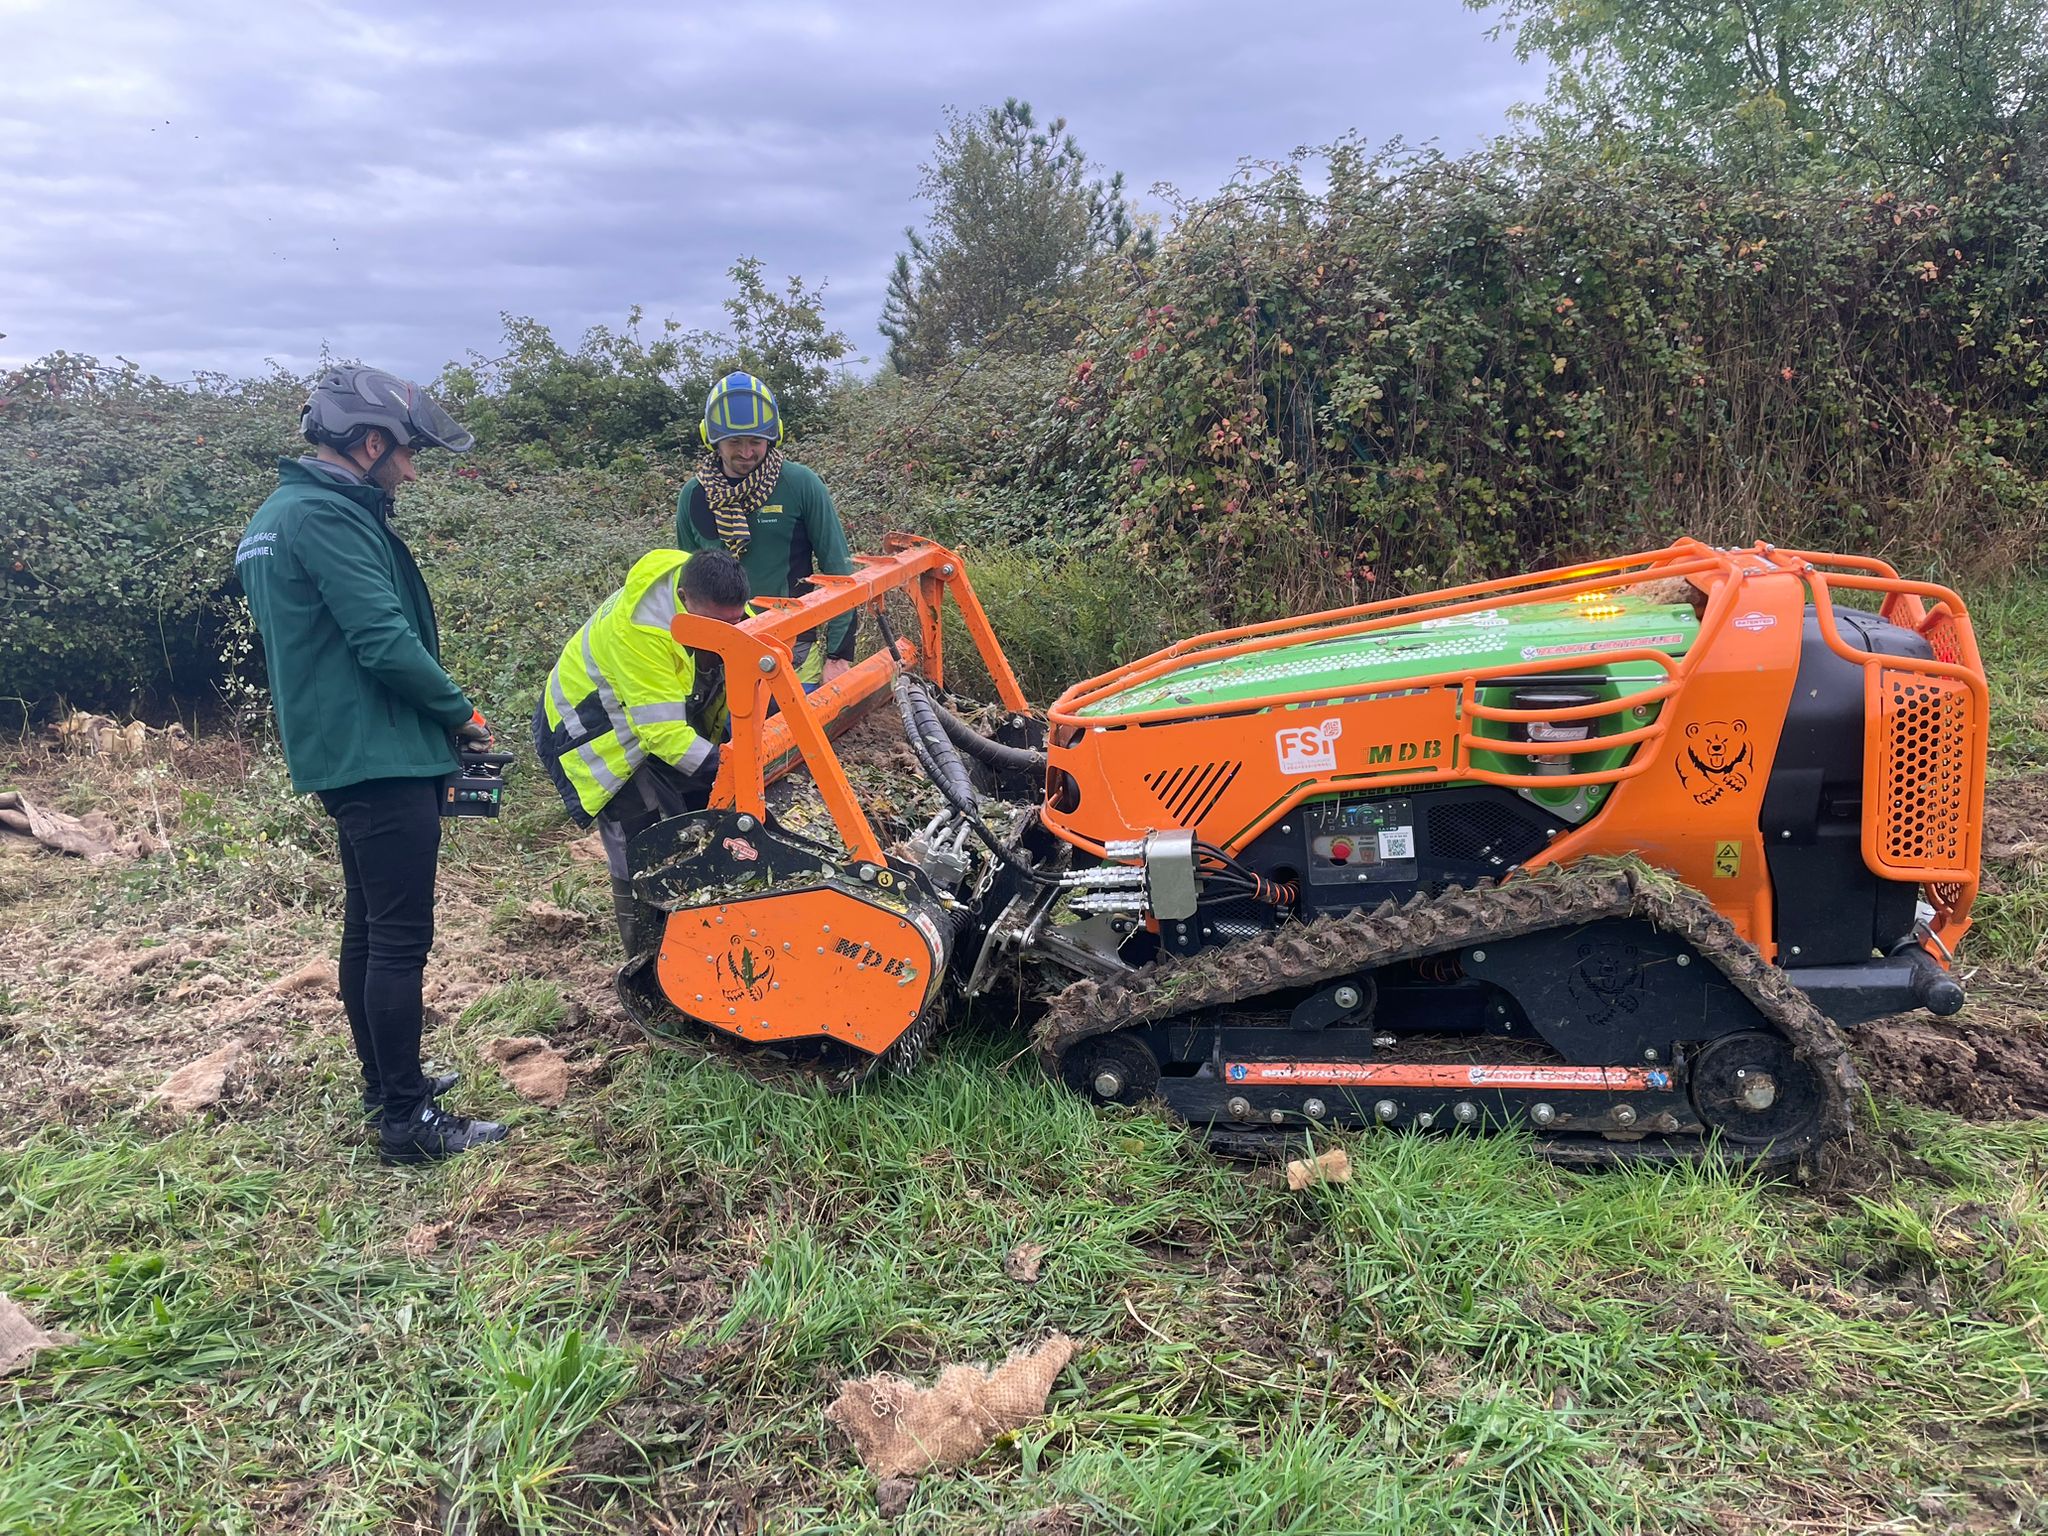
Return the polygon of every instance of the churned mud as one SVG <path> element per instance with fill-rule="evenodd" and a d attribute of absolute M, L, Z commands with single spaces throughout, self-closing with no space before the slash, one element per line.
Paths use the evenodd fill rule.
<path fill-rule="evenodd" d="M 2033 955 L 2035 966 L 1971 965 L 1976 936 L 1965 943 L 1960 972 L 1969 998 L 1960 1014 L 1946 1020 L 1918 1012 L 1875 1021 L 1851 1032 L 1852 1048 L 1873 1091 L 1980 1121 L 2048 1116 L 2048 974 L 2038 968 L 2048 935 L 2026 927 L 2041 907 L 2028 894 L 2039 889 L 2048 865 L 2048 771 L 1994 781 L 1988 786 L 1983 821 L 1983 873 L 1980 895 L 1997 901 L 1997 922 L 2022 929 L 2001 935 L 2004 947 Z"/>
<path fill-rule="evenodd" d="M 2003 862 L 2048 854 L 2048 770 L 1993 782 L 1988 788 L 1983 821 L 1983 853 L 1985 860 Z"/>
<path fill-rule="evenodd" d="M 1850 1032 L 1852 1050 L 1872 1091 L 1981 1121 L 2048 1116 L 2048 978 L 2037 972 L 1979 972 L 1968 979 L 1969 1000 L 1961 1014 L 1947 1020 L 1920 1013 L 1873 1021 Z"/>

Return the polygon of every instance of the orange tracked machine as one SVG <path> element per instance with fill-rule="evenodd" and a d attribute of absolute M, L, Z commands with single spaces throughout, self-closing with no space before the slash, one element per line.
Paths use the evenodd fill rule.
<path fill-rule="evenodd" d="M 681 615 L 676 640 L 723 656 L 734 715 L 710 809 L 651 828 L 632 847 L 638 896 L 666 913 L 657 946 L 629 959 L 618 984 L 630 1011 L 657 1038 L 712 1038 L 841 1087 L 916 1062 L 956 999 L 1003 990 L 1025 1000 L 1046 1068 L 1098 1102 L 1157 1101 L 1221 1145 L 1250 1148 L 1313 1126 L 1525 1127 L 1560 1160 L 1690 1156 L 1709 1146 L 1752 1161 L 1796 1157 L 1848 1126 L 1855 1083 L 1839 1027 L 1913 1007 L 1953 1013 L 1964 999 L 1953 969 L 1976 887 L 1988 709 L 1985 679 L 1963 601 L 1873 559 L 1699 543 L 1200 636 L 1068 689 L 1040 718 L 1030 711 L 954 552 L 894 536 L 883 553 L 734 629 Z M 944 807 L 922 825 L 878 825 L 857 800 L 832 743 L 845 725 L 888 698 Z M 1008 718 L 988 735 L 961 719 L 944 690 L 942 607 L 956 605 Z M 869 616 L 873 653 L 832 684 L 805 695 L 790 666 L 796 637 L 853 609 Z M 797 832 L 771 812 L 771 784 L 797 767 L 814 779 L 837 835 Z"/>

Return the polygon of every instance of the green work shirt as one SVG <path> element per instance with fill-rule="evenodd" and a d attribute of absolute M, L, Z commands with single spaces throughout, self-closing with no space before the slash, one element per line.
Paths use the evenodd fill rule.
<path fill-rule="evenodd" d="M 760 511 L 749 518 L 750 541 L 740 560 L 747 573 L 754 596 L 795 597 L 811 590 L 807 579 L 815 570 L 831 574 L 852 574 L 856 570 L 839 516 L 820 477 L 806 466 L 785 459 L 776 482 Z M 690 478 L 678 497 L 676 547 L 691 552 L 726 548 L 717 533 L 716 521 L 697 477 Z M 849 660 L 853 657 L 855 614 L 838 616 L 826 626 L 827 655 Z"/>
<path fill-rule="evenodd" d="M 438 777 L 459 766 L 449 733 L 472 716 L 474 706 L 438 662 L 438 636 L 429 591 L 411 554 L 383 515 L 384 494 L 372 485 L 342 481 L 294 459 L 280 460 L 278 488 L 255 513 L 236 552 L 236 570 L 263 641 L 266 666 L 284 754 L 295 790 L 308 793 L 381 778 Z"/>

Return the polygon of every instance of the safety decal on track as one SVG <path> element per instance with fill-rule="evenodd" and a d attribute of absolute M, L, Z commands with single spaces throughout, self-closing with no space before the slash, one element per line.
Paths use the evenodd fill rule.
<path fill-rule="evenodd" d="M 1672 1085 L 1668 1070 L 1601 1066 L 1495 1064 L 1483 1065 L 1266 1061 L 1225 1063 L 1224 1074 L 1231 1083 L 1325 1086 L 1451 1087 L 1664 1090 Z"/>

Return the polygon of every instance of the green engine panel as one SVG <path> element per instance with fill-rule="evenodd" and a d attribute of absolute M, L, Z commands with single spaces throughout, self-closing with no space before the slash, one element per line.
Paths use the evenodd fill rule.
<path fill-rule="evenodd" d="M 1608 652 L 1645 649 L 1682 656 L 1695 641 L 1699 628 L 1693 608 L 1605 592 L 1594 599 L 1517 604 L 1341 638 L 1313 639 L 1244 655 L 1190 663 L 1151 681 L 1123 690 L 1079 711 L 1085 717 L 1136 716 L 1189 707 L 1239 708 L 1277 695 L 1317 690 L 1317 703 L 1449 670 L 1507 669 L 1500 683 L 1479 686 L 1480 701 L 1497 708 L 1530 707 L 1526 691 L 1554 680 L 1594 700 L 1620 702 L 1663 681 L 1664 671 L 1643 663 L 1614 665 L 1600 660 Z M 1548 788 L 1538 782 L 1521 792 L 1569 822 L 1582 821 L 1605 801 L 1608 785 Z M 1550 765 L 1557 772 L 1600 772 L 1623 766 L 1633 749 L 1626 746 L 1554 757 Z M 1467 758 L 1472 768 L 1520 776 L 1544 773 L 1542 761 L 1518 753 L 1490 753 L 1474 747 Z M 1657 704 L 1597 717 L 1596 735 L 1615 735 L 1655 719 Z M 1483 720 L 1472 722 L 1471 736 L 1507 739 L 1521 727 Z M 1560 660 L 1585 657 L 1584 664 L 1551 670 Z M 1520 670 L 1541 662 L 1543 672 Z"/>
<path fill-rule="evenodd" d="M 1335 639 L 1307 638 L 1289 645 L 1210 661 L 1197 660 L 1160 677 L 1116 693 L 1079 711 L 1084 716 L 1138 715 L 1192 706 L 1229 706 L 1298 691 L 1328 689 L 1330 697 L 1451 669 L 1511 667 L 1584 654 L 1592 672 L 1602 651 L 1634 648 L 1683 655 L 1697 635 L 1697 619 L 1689 606 L 1650 602 L 1627 594 L 1605 593 L 1596 601 L 1522 604 L 1412 623 L 1395 628 Z"/>

